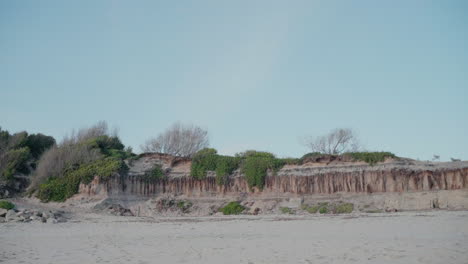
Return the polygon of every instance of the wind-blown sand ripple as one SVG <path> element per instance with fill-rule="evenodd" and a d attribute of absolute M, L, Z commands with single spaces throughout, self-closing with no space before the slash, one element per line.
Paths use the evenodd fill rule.
<path fill-rule="evenodd" d="M 406 263 L 468 263 L 468 212 L 433 211 L 390 214 L 364 215 L 355 218 L 339 216 L 243 217 L 229 218 L 221 217 L 158 219 L 104 216 L 88 216 L 79 221 L 55 224 L 27 223 L 6 223 L 0 225 L 0 262 L 5 263 L 192 263 Z"/>

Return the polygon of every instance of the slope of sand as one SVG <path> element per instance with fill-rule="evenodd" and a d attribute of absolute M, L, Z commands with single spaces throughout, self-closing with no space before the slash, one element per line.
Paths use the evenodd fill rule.
<path fill-rule="evenodd" d="M 468 263 L 468 211 L 434 211 L 352 216 L 283 216 L 257 217 L 250 216 L 236 217 L 176 218 L 163 218 L 157 219 L 95 215 L 85 215 L 81 219 L 57 224 L 25 223 L 8 223 L 0 224 L 0 263 L 139 263 L 331 263 Z"/>

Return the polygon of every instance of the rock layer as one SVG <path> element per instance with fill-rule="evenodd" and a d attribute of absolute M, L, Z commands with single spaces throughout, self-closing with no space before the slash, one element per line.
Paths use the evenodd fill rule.
<path fill-rule="evenodd" d="M 172 160 L 165 164 L 166 160 L 161 160 L 154 156 L 147 155 L 137 162 L 138 166 L 130 167 L 130 173 L 101 182 L 97 177 L 90 185 L 80 185 L 80 193 L 87 195 L 110 194 L 119 194 L 143 196 L 155 196 L 168 193 L 175 195 L 197 196 L 250 195 L 256 196 L 285 194 L 292 195 L 319 195 L 341 193 L 363 193 L 410 192 L 444 190 L 455 190 L 468 188 L 468 162 L 444 163 L 436 163 L 409 161 L 394 161 L 371 166 L 360 163 L 336 164 L 310 164 L 284 167 L 276 173 L 270 172 L 266 178 L 263 190 L 254 189 L 250 190 L 242 174 L 238 171 L 231 175 L 226 185 L 220 186 L 216 184 L 214 172 L 209 172 L 206 178 L 202 180 L 193 179 L 189 175 L 189 161 L 182 161 L 183 169 L 173 166 Z M 168 177 L 162 180 L 150 181 L 143 177 L 145 171 L 137 171 L 137 167 L 151 168 L 151 162 L 164 165 L 168 172 Z M 141 166 L 145 162 L 149 164 Z"/>

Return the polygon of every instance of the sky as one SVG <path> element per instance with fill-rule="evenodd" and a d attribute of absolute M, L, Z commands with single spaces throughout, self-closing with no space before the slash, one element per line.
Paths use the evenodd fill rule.
<path fill-rule="evenodd" d="M 400 156 L 423 160 L 432 159 L 434 153 L 446 161 L 452 157 L 468 160 L 468 8 L 468 1 L 343 1 L 76 1 L 0 1 L 0 126 L 11 132 L 25 131 L 50 135 L 60 140 L 74 129 L 89 126 L 101 120 L 118 129 L 123 143 L 139 151 L 139 146 L 177 121 L 194 124 L 209 130 L 211 146 L 223 154 L 232 154 L 249 149 L 270 151 L 281 157 L 299 157 L 310 151 L 301 142 L 304 137 L 323 135 L 335 128 L 350 128 L 355 131 L 365 149 L 372 151 L 390 151 Z"/>

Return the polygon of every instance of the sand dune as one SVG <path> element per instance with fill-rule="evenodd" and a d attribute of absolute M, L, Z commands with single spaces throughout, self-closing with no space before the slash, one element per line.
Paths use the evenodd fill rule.
<path fill-rule="evenodd" d="M 7 263 L 195 263 L 406 263 L 468 263 L 468 212 L 464 211 L 454 212 L 435 211 L 351 216 L 262 216 L 186 218 L 161 218 L 157 219 L 95 215 L 87 215 L 78 220 L 56 224 L 26 223 L 6 223 L 0 225 L 0 262 Z"/>

